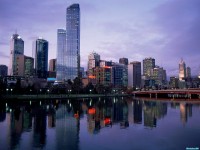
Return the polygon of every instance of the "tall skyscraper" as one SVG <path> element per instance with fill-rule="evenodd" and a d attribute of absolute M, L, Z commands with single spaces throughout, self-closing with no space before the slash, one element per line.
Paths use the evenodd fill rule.
<path fill-rule="evenodd" d="M 133 62 L 131 62 L 128 66 L 128 85 L 129 87 L 140 88 L 141 86 L 141 62 L 135 61 Z"/>
<path fill-rule="evenodd" d="M 34 40 L 33 46 L 35 49 L 33 50 L 35 55 L 34 54 L 35 60 L 35 68 L 36 74 L 38 77 L 39 78 L 47 78 L 48 66 L 48 41 L 45 40 L 41 38 L 40 38 L 35 41 Z"/>
<path fill-rule="evenodd" d="M 120 58 L 119 61 L 120 64 L 128 65 L 128 58 Z"/>
<path fill-rule="evenodd" d="M 66 69 L 65 74 L 66 74 L 65 78 L 66 80 L 69 79 L 73 80 L 74 79 L 80 75 L 80 11 L 79 4 L 73 4 L 67 8 L 66 13 L 66 60 Z"/>
<path fill-rule="evenodd" d="M 67 80 L 65 76 L 66 65 L 66 61 L 65 60 L 67 59 L 66 54 L 66 30 L 62 29 L 58 29 L 57 32 L 57 55 L 56 70 L 56 76 L 57 80 L 59 80 L 60 81 L 65 79 L 66 80 Z"/>
<path fill-rule="evenodd" d="M 17 56 L 19 55 L 23 55 L 24 53 L 24 42 L 21 37 L 17 34 L 13 34 L 12 38 L 11 36 L 10 47 L 10 60 L 9 71 L 9 75 L 18 75 L 18 67 L 19 67 L 16 62 L 17 60 Z"/>
<path fill-rule="evenodd" d="M 151 75 L 151 69 L 155 68 L 155 59 L 150 57 L 151 58 L 145 58 L 143 61 L 143 75 L 147 77 L 150 77 Z"/>
<path fill-rule="evenodd" d="M 182 79 L 183 81 L 186 76 L 186 65 L 184 61 L 183 60 L 182 58 L 179 64 L 179 78 L 180 82 Z"/>

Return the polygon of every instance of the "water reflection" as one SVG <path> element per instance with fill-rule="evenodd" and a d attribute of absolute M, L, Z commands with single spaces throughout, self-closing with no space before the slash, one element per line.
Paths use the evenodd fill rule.
<path fill-rule="evenodd" d="M 0 136 L 0 144 L 3 145 L 2 149 L 32 149 L 32 147 L 39 149 L 63 149 L 78 150 L 82 148 L 80 134 L 82 137 L 81 129 L 85 131 L 89 134 L 99 135 L 105 128 L 108 133 L 112 128 L 118 126 L 118 130 L 123 129 L 134 128 L 134 126 L 132 125 L 143 126 L 145 130 L 147 128 L 154 129 L 159 126 L 158 122 L 167 116 L 168 111 L 179 110 L 181 124 L 186 125 L 189 118 L 192 118 L 193 112 L 193 106 L 199 106 L 199 104 L 195 104 L 183 102 L 172 102 L 139 100 L 116 98 L 104 99 L 98 98 L 94 99 L 64 100 L 37 102 L 9 103 L 1 102 L 0 107 L 0 130 L 2 133 Z M 80 123 L 86 121 L 86 124 L 82 123 L 82 128 L 80 128 Z M 127 133 L 130 137 L 134 135 Z M 171 120 L 173 123 L 175 120 Z M 111 136 L 117 136 L 116 134 Z"/>

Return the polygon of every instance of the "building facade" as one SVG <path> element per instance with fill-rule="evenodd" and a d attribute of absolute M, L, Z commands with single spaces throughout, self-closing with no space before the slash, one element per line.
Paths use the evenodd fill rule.
<path fill-rule="evenodd" d="M 72 80 L 79 76 L 80 74 L 80 11 L 79 4 L 73 4 L 67 8 L 66 13 L 66 55 L 65 59 L 66 61 L 65 80 L 69 80 L 68 79 Z"/>
<path fill-rule="evenodd" d="M 128 65 L 128 58 L 120 58 L 119 61 L 120 64 Z"/>
<path fill-rule="evenodd" d="M 89 54 L 88 59 L 88 76 L 92 75 L 92 72 L 93 68 L 98 67 L 100 64 L 100 55 L 98 53 L 92 52 L 93 53 Z"/>
<path fill-rule="evenodd" d="M 10 58 L 9 71 L 9 75 L 10 75 L 14 76 L 12 75 L 18 76 L 18 68 L 19 66 L 17 64 L 17 56 L 19 55 L 23 55 L 24 53 L 24 42 L 21 37 L 17 34 L 13 34 L 10 41 Z"/>
<path fill-rule="evenodd" d="M 135 61 L 133 62 L 131 62 L 128 66 L 128 86 L 134 88 L 140 88 L 141 86 L 141 62 Z"/>
<path fill-rule="evenodd" d="M 182 58 L 179 64 L 179 79 L 180 81 L 185 79 L 186 75 L 186 65 L 184 61 L 183 60 Z"/>
<path fill-rule="evenodd" d="M 65 76 L 66 64 L 66 60 L 65 62 L 66 58 L 66 30 L 62 29 L 58 29 L 57 32 L 57 54 L 56 69 L 56 77 L 58 81 L 61 81 L 67 78 Z"/>
<path fill-rule="evenodd" d="M 35 62 L 35 73 L 37 77 L 38 75 L 38 78 L 47 78 L 48 72 L 48 41 L 45 40 L 41 38 L 37 39 L 37 40 L 33 42 L 35 49 L 33 50 L 35 55 L 34 54 Z"/>
<path fill-rule="evenodd" d="M 7 76 L 8 74 L 8 67 L 5 65 L 0 65 L 0 76 Z"/>
<path fill-rule="evenodd" d="M 50 59 L 49 62 L 49 71 L 55 72 L 56 70 L 56 59 Z"/>
<path fill-rule="evenodd" d="M 143 75 L 147 77 L 150 77 L 151 75 L 151 69 L 155 68 L 155 59 L 150 57 L 151 58 L 145 58 L 143 61 Z"/>

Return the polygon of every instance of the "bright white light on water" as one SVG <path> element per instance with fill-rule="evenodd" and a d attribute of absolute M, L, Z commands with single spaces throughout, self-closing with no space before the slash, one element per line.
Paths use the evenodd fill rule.
<path fill-rule="evenodd" d="M 32 102 L 30 100 L 30 106 Z"/>

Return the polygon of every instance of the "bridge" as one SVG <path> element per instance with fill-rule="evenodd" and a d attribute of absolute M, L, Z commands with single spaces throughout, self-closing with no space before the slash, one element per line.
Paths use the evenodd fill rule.
<path fill-rule="evenodd" d="M 157 90 L 141 91 L 136 91 L 132 92 L 133 96 L 136 97 L 140 97 L 157 98 L 165 98 L 180 99 L 180 98 L 183 99 L 196 99 L 200 100 L 200 89 L 175 89 L 171 90 L 172 89 L 168 90 Z"/>

